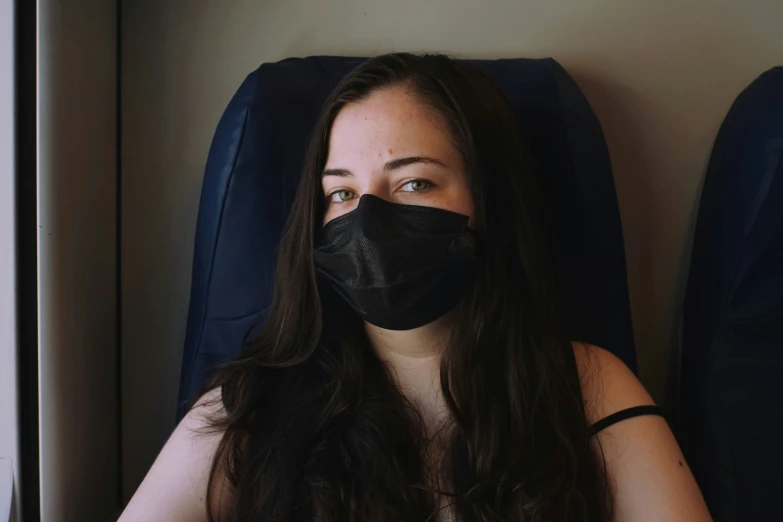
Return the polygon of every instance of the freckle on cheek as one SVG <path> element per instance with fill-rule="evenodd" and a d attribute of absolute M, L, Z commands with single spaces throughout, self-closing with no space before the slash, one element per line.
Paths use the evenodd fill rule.
<path fill-rule="evenodd" d="M 389 150 L 388 148 L 388 153 L 391 155 L 393 152 L 394 151 L 390 148 Z"/>

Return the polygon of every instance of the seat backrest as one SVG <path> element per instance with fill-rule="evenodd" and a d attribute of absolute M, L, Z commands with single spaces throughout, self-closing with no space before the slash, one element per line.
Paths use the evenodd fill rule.
<path fill-rule="evenodd" d="M 764 73 L 737 98 L 719 131 L 710 160 L 700 204 L 682 320 L 681 375 L 676 431 L 715 521 L 770 520 L 780 519 L 779 499 L 783 489 L 783 406 L 783 226 L 783 66 Z"/>
<path fill-rule="evenodd" d="M 296 189 L 308 136 L 324 101 L 337 82 L 363 59 L 338 57 L 312 57 L 265 64 L 248 76 L 229 104 L 217 128 L 207 162 L 198 216 L 189 313 L 180 387 L 180 417 L 186 401 L 204 385 L 211 367 L 237 354 L 251 325 L 263 319 L 270 297 L 276 246 Z M 603 346 L 618 355 L 635 371 L 636 363 L 628 297 L 624 249 L 618 207 L 608 152 L 599 122 L 574 81 L 555 60 L 506 59 L 470 61 L 494 79 L 511 102 L 529 137 L 543 186 L 550 201 L 557 239 L 557 272 L 573 338 Z"/>

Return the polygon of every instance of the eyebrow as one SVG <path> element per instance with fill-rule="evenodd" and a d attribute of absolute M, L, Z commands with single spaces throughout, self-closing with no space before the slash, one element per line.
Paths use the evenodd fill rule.
<path fill-rule="evenodd" d="M 413 164 L 419 163 L 440 165 L 438 166 L 447 167 L 444 163 L 434 158 L 422 156 L 414 156 L 412 157 L 400 158 L 389 161 L 384 166 L 384 171 L 387 172 L 394 170 Z M 337 168 L 339 169 L 325 169 L 322 174 L 322 177 L 328 176 L 349 177 L 353 176 L 353 174 L 350 170 Z"/>

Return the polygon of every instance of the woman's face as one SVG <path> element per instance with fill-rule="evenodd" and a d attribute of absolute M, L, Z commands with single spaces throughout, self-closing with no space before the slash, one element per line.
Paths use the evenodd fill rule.
<path fill-rule="evenodd" d="M 419 101 L 401 85 L 377 90 L 363 100 L 346 105 L 338 114 L 331 129 L 328 156 L 322 178 L 322 185 L 327 204 L 323 224 L 356 208 L 362 195 L 370 194 L 393 203 L 435 207 L 470 216 L 469 227 L 473 224 L 474 208 L 466 171 L 461 155 L 453 144 L 444 119 Z"/>

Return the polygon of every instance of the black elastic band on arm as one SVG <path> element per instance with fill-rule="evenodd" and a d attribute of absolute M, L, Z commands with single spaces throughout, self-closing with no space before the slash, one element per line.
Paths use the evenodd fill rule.
<path fill-rule="evenodd" d="M 643 406 L 637 406 L 619 411 L 595 423 L 591 428 L 591 435 L 597 434 L 608 427 L 612 425 L 627 419 L 639 416 L 650 415 L 657 415 L 665 418 L 665 415 L 660 407 L 653 405 L 645 405 Z"/>

